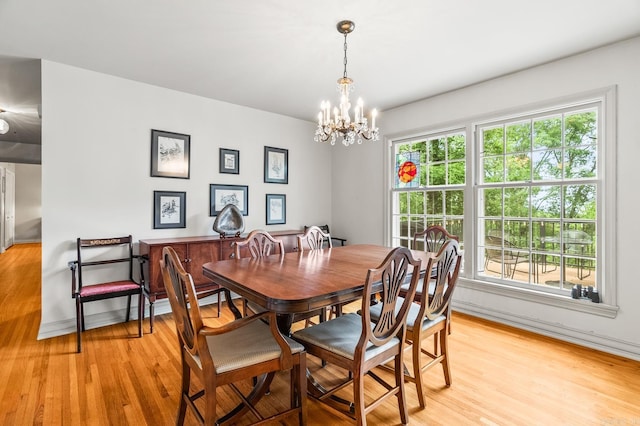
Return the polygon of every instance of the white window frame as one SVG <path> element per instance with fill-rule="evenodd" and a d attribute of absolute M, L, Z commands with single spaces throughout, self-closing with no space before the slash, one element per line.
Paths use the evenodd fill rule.
<path fill-rule="evenodd" d="M 464 237 L 465 243 L 464 259 L 465 267 L 459 278 L 459 286 L 481 291 L 611 318 L 617 316 L 618 306 L 616 239 L 617 232 L 616 219 L 616 158 L 617 148 L 616 125 L 616 86 L 611 86 L 583 93 L 516 108 L 501 112 L 464 119 L 441 126 L 416 130 L 410 133 L 387 136 L 388 147 L 385 151 L 385 177 L 387 184 L 387 195 L 385 199 L 385 242 L 390 245 L 392 237 L 394 173 L 393 142 L 409 141 L 454 129 L 466 129 L 467 175 L 465 189 Z M 492 121 L 514 119 L 526 115 L 549 113 L 559 109 L 578 106 L 597 102 L 600 106 L 598 117 L 599 138 L 598 143 L 598 182 L 596 230 L 599 246 L 597 250 L 598 282 L 601 294 L 601 303 L 573 299 L 568 295 L 560 295 L 538 290 L 489 281 L 476 275 L 477 263 L 481 257 L 478 253 L 476 204 L 478 175 L 478 142 L 474 130 Z"/>
<path fill-rule="evenodd" d="M 413 240 L 411 235 L 407 236 L 394 236 L 397 226 L 394 218 L 399 214 L 395 213 L 396 207 L 396 203 L 394 199 L 394 193 L 403 192 L 409 193 L 413 192 L 448 191 L 461 191 L 466 192 L 465 190 L 467 183 L 463 184 L 451 184 L 449 183 L 432 187 L 424 186 L 413 188 L 396 188 L 392 182 L 390 202 L 390 216 L 389 225 L 391 232 L 392 246 L 396 241 L 393 239 L 407 240 L 407 247 L 412 248 Z M 391 142 L 391 156 L 393 157 L 395 153 L 395 146 L 399 144 L 418 143 L 436 138 L 449 136 L 457 134 L 463 134 L 466 142 L 465 153 L 468 146 L 467 133 L 465 127 L 459 127 L 455 128 L 450 128 L 434 132 L 424 133 L 412 138 L 407 138 Z M 459 215 L 446 215 L 446 206 L 443 206 L 443 220 L 455 220 Z M 429 214 L 425 213 L 422 215 L 426 221 L 430 219 Z M 448 159 L 444 161 L 449 164 L 455 162 Z M 411 217 L 415 214 L 408 213 L 407 216 Z M 469 161 L 465 158 L 465 164 Z M 393 179 L 395 182 L 395 173 Z"/>

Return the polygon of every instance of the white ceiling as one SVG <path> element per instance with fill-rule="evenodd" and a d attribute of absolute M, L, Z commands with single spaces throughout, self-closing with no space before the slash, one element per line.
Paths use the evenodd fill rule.
<path fill-rule="evenodd" d="M 273 0 L 108 0 L 0 0 L 0 56 L 44 59 L 307 120 L 314 121 L 322 99 L 337 102 L 335 83 L 343 71 L 343 38 L 334 27 L 339 20 L 352 19 L 357 27 L 348 38 L 348 75 L 355 80 L 355 97 L 361 96 L 367 106 L 384 110 L 621 40 L 640 35 L 640 0 L 390 0 L 329 0 L 317 1 Z M 0 105 L 20 101 L 0 92 Z"/>

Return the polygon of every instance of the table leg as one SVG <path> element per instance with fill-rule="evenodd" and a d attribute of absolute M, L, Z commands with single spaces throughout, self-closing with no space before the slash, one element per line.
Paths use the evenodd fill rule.
<path fill-rule="evenodd" d="M 258 401 L 267 393 L 268 393 L 269 387 L 274 377 L 275 373 L 270 373 L 262 375 L 258 378 L 251 392 L 246 397 L 242 396 L 240 398 L 246 398 L 246 400 L 251 406 L 255 406 Z M 229 421 L 229 424 L 234 424 L 233 420 L 244 414 L 247 411 L 251 409 L 245 402 L 241 402 L 232 410 L 216 421 L 216 424 L 223 424 Z M 241 395 L 240 391 L 234 387 L 233 387 L 236 392 Z"/>
<path fill-rule="evenodd" d="M 293 323 L 293 315 L 287 314 L 277 314 L 276 316 L 278 328 L 283 335 L 287 336 L 291 336 L 291 327 Z"/>
<path fill-rule="evenodd" d="M 231 296 L 230 290 L 224 287 L 223 291 L 229 308 L 232 312 L 234 315 L 235 319 L 239 319 L 243 317 L 241 313 L 235 305 Z"/>

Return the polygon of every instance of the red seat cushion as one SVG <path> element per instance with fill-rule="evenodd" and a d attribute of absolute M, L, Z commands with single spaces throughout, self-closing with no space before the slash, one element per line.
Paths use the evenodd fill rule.
<path fill-rule="evenodd" d="M 124 280 L 122 281 L 118 281 L 98 284 L 83 286 L 80 292 L 80 297 L 87 297 L 96 296 L 119 292 L 128 291 L 137 291 L 140 289 L 140 285 L 132 281 L 128 280 Z"/>

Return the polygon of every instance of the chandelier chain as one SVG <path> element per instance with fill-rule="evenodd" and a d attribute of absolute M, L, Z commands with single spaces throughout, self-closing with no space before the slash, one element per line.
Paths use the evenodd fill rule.
<path fill-rule="evenodd" d="M 343 60 L 344 66 L 344 70 L 343 77 L 346 78 L 347 78 L 347 35 L 345 32 L 344 37 L 344 62 Z"/>

